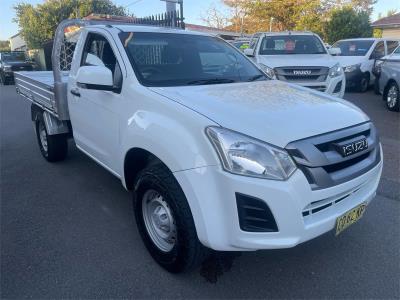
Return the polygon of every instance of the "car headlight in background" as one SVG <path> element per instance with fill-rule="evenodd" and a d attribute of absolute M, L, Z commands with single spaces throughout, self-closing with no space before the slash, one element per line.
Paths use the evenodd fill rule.
<path fill-rule="evenodd" d="M 360 64 L 357 64 L 353 65 L 347 66 L 344 68 L 344 72 L 346 73 L 353 72 L 360 68 Z"/>
<path fill-rule="evenodd" d="M 259 65 L 262 71 L 271 79 L 275 79 L 275 73 L 273 69 L 274 68 L 271 68 L 261 63 L 259 63 Z"/>
<path fill-rule="evenodd" d="M 330 68 L 329 72 L 329 76 L 332 77 L 336 77 L 341 75 L 342 73 L 342 69 L 338 62 L 337 64 L 336 64 L 331 68 Z"/>
<path fill-rule="evenodd" d="M 206 133 L 217 152 L 222 163 L 224 169 L 229 172 L 240 175 L 276 180 L 286 180 L 292 175 L 297 168 L 289 154 L 284 150 L 266 143 L 231 130 L 220 127 L 211 126 L 206 129 Z"/>
<path fill-rule="evenodd" d="M 11 71 L 11 69 L 12 67 L 8 65 L 5 65 L 4 67 L 4 71 Z"/>

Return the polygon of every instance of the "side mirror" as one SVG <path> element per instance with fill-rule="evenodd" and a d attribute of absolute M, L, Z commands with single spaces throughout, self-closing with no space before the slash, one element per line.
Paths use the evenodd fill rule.
<path fill-rule="evenodd" d="M 254 54 L 255 50 L 251 48 L 246 48 L 248 49 L 244 49 L 244 53 L 245 55 L 250 57 L 254 57 Z"/>
<path fill-rule="evenodd" d="M 329 54 L 334 56 L 336 55 L 340 55 L 341 53 L 341 49 L 339 48 L 329 48 L 328 50 Z"/>
<path fill-rule="evenodd" d="M 78 69 L 76 79 L 78 86 L 82 88 L 99 90 L 112 91 L 114 90 L 113 82 L 113 78 L 111 70 L 104 66 L 83 66 Z"/>

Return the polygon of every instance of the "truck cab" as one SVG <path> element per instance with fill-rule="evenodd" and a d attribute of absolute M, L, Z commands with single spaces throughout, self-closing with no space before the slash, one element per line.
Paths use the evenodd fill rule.
<path fill-rule="evenodd" d="M 331 55 L 338 52 L 337 48 L 326 49 L 325 45 L 318 35 L 310 32 L 301 32 L 290 31 L 277 33 L 273 32 L 258 33 L 254 35 L 249 49 L 245 49 L 245 54 L 253 59 L 271 79 L 276 79 L 296 84 L 342 98 L 345 90 L 345 80 L 343 71 L 337 60 Z"/>

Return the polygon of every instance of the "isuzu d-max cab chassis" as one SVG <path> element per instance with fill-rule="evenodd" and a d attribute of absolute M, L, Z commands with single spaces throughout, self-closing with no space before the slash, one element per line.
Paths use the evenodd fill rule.
<path fill-rule="evenodd" d="M 120 179 L 125 188 L 132 191 L 137 225 L 146 247 L 158 263 L 171 272 L 180 272 L 195 267 L 205 258 L 209 250 L 242 251 L 291 247 L 331 231 L 338 234 L 360 218 L 375 195 L 382 168 L 382 151 L 376 130 L 369 118 L 359 109 L 346 101 L 289 83 L 268 79 L 260 69 L 237 49 L 217 37 L 182 30 L 119 24 L 98 25 L 88 21 L 69 20 L 61 23 L 56 34 L 53 52 L 53 72 L 19 72 L 15 74 L 17 92 L 32 102 L 32 118 L 40 149 L 45 159 L 52 162 L 64 159 L 67 154 L 67 138 L 73 138 L 77 148 Z M 69 73 L 61 71 L 65 26 L 82 26 Z"/>

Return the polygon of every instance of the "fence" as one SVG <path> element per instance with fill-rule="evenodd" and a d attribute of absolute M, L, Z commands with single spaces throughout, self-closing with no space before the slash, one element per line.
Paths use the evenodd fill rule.
<path fill-rule="evenodd" d="M 151 25 L 153 25 L 163 27 L 173 27 L 185 29 L 185 26 L 184 19 L 179 11 L 172 11 L 161 14 L 159 14 L 141 18 L 135 18 L 133 21 L 134 24 Z"/>

